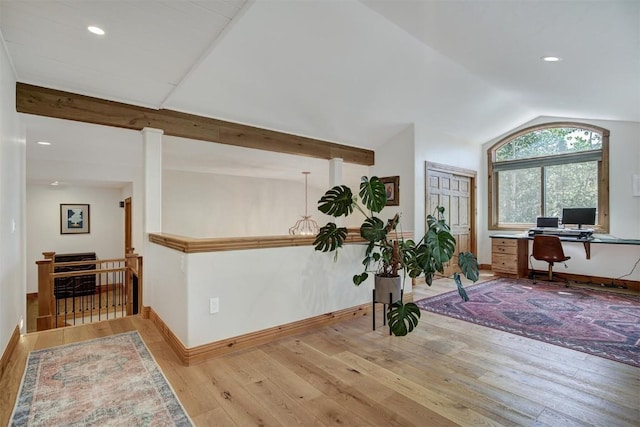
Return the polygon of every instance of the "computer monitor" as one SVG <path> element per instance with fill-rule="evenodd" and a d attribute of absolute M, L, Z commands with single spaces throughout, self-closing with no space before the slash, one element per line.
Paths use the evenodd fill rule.
<path fill-rule="evenodd" d="M 580 230 L 583 225 L 596 225 L 596 208 L 564 208 L 562 215 L 562 224 L 565 225 L 570 224 L 577 225 Z"/>

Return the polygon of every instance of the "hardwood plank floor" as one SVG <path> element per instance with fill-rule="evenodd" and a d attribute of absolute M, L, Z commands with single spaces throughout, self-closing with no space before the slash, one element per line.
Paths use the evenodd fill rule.
<path fill-rule="evenodd" d="M 201 426 L 328 426 L 343 425 L 372 426 L 559 426 L 638 426 L 640 422 L 640 369 L 616 362 L 423 311 L 419 328 L 407 337 L 389 337 L 387 329 L 380 326 L 372 332 L 370 316 L 358 318 L 227 355 L 190 367 L 183 366 L 152 323 L 137 316 L 31 334 L 23 336 L 4 376 L 0 380 L 0 426 L 8 423 L 29 351 L 134 330 L 138 330 L 196 425 Z M 417 299 L 456 289 L 450 280 L 435 281 L 433 286 L 417 285 L 413 298 Z"/>

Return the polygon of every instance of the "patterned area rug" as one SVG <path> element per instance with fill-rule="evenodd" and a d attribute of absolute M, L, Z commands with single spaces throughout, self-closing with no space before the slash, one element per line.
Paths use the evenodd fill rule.
<path fill-rule="evenodd" d="M 456 291 L 425 299 L 416 302 L 421 309 L 534 339 L 640 367 L 640 295 L 632 295 L 558 285 L 547 282 L 501 278 L 466 287 L 470 301 L 463 302 Z"/>
<path fill-rule="evenodd" d="M 112 426 L 192 426 L 191 421 L 138 333 L 131 332 L 32 352 L 29 355 L 21 387 L 11 421 L 11 426 L 84 426 L 89 425 Z"/>

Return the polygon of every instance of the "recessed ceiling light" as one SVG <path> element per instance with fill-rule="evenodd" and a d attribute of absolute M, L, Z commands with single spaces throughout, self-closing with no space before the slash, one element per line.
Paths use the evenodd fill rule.
<path fill-rule="evenodd" d="M 52 186 L 57 186 L 59 185 L 59 181 L 54 181 L 49 184 Z"/>
<path fill-rule="evenodd" d="M 105 33 L 106 32 L 102 29 L 96 26 L 90 26 L 86 29 L 92 33 L 98 35 L 104 35 Z"/>
<path fill-rule="evenodd" d="M 546 62 L 557 62 L 561 60 L 561 58 L 554 56 L 546 56 L 542 57 L 542 60 Z"/>
<path fill-rule="evenodd" d="M 51 145 L 51 143 L 46 141 L 38 141 L 37 144 L 46 146 Z"/>

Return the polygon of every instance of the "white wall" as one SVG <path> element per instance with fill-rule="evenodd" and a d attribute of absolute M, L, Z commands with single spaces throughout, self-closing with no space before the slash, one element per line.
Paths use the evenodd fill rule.
<path fill-rule="evenodd" d="M 187 255 L 181 252 L 151 243 L 146 240 L 145 245 L 143 296 L 143 304 L 152 308 L 169 327 L 174 334 L 187 346 L 189 332 L 187 323 L 188 309 L 187 303 L 188 285 L 186 273 L 187 263 Z"/>
<path fill-rule="evenodd" d="M 410 125 L 401 132 L 379 147 L 375 151 L 376 164 L 371 167 L 371 174 L 380 177 L 399 176 L 400 198 L 400 206 L 389 206 L 384 208 L 384 219 L 392 218 L 396 213 L 400 213 L 401 219 L 402 230 L 408 232 L 413 231 L 415 226 L 415 218 L 414 205 L 415 201 L 414 180 L 415 175 L 414 146 L 415 141 L 414 126 Z"/>
<path fill-rule="evenodd" d="M 25 276 L 25 224 L 24 220 L 25 206 L 25 131 L 15 109 L 15 78 L 3 42 L 0 48 L 0 129 L 0 355 L 4 353 L 10 337 L 21 319 L 26 319 Z M 26 330 L 24 326 L 22 332 Z"/>
<path fill-rule="evenodd" d="M 287 235 L 289 229 L 304 213 L 304 181 L 296 182 L 283 180 L 221 175 L 215 174 L 168 170 L 164 170 L 162 189 L 162 232 L 192 237 L 229 237 L 279 235 Z M 319 223 L 327 218 L 320 218 L 321 214 L 316 210 L 316 203 L 325 190 L 309 186 L 309 212 Z"/>
<path fill-rule="evenodd" d="M 118 206 L 124 190 L 116 188 L 73 186 L 28 185 L 26 201 L 27 209 L 27 292 L 38 292 L 36 261 L 43 259 L 42 252 L 53 251 L 60 253 L 95 252 L 99 259 L 120 258 L 124 257 L 124 209 Z M 60 234 L 60 207 L 60 203 L 69 204 L 90 204 L 90 234 Z"/>
<path fill-rule="evenodd" d="M 193 346 L 240 335 L 371 302 L 373 285 L 373 278 L 357 287 L 353 283 L 354 268 L 360 268 L 365 246 L 359 245 L 348 245 L 343 248 L 335 263 L 333 254 L 316 252 L 311 246 L 193 254 L 187 255 L 189 288 L 188 305 L 189 329 L 188 346 Z M 209 315 L 209 297 L 220 297 L 220 313 Z"/>
<path fill-rule="evenodd" d="M 640 197 L 632 196 L 632 175 L 640 173 L 640 123 L 599 120 L 591 120 L 560 117 L 540 117 L 522 125 L 508 133 L 537 124 L 560 121 L 584 122 L 610 130 L 610 175 L 609 179 L 610 201 L 610 235 L 621 238 L 640 239 Z M 635 263 L 640 257 L 640 246 L 624 245 L 591 245 L 591 260 L 586 260 L 582 244 L 564 244 L 565 251 L 573 258 L 567 263 L 568 268 L 561 267 L 561 271 L 578 274 L 614 278 L 626 275 L 633 269 Z M 484 217 L 480 223 L 479 248 L 479 263 L 491 263 L 491 242 L 489 236 L 497 231 L 488 229 L 488 218 Z M 487 195 L 487 179 L 479 180 L 482 195 L 479 201 L 483 205 L 482 211 L 486 213 Z M 486 158 L 486 150 L 505 136 L 505 133 L 482 145 L 482 159 Z M 631 280 L 640 280 L 640 267 L 636 267 L 635 273 L 624 278 Z M 536 269 L 546 270 L 546 263 L 541 263 L 534 260 L 532 265 Z M 486 177 L 487 171 L 486 159 L 482 162 L 482 176 Z"/>
<path fill-rule="evenodd" d="M 209 237 L 230 237 L 287 235 L 290 229 L 305 213 L 305 198 L 304 177 L 300 175 L 300 181 L 236 176 L 173 170 L 164 169 L 163 173 L 162 192 L 162 230 L 166 233 L 198 238 Z M 308 186 L 308 213 L 321 226 L 334 219 L 317 211 L 317 202 L 329 187 Z M 348 217 L 345 226 L 360 225 L 362 218 L 358 213 Z M 355 182 L 344 182 L 357 192 L 359 180 Z"/>
<path fill-rule="evenodd" d="M 244 334 L 371 302 L 373 278 L 357 287 L 351 281 L 355 269 L 359 270 L 364 250 L 363 245 L 347 245 L 334 263 L 333 254 L 315 252 L 311 246 L 187 254 L 149 243 L 145 263 L 145 303 L 149 304 L 188 348 Z M 216 314 L 209 314 L 209 300 L 212 296 L 220 299 L 220 311 Z"/>

